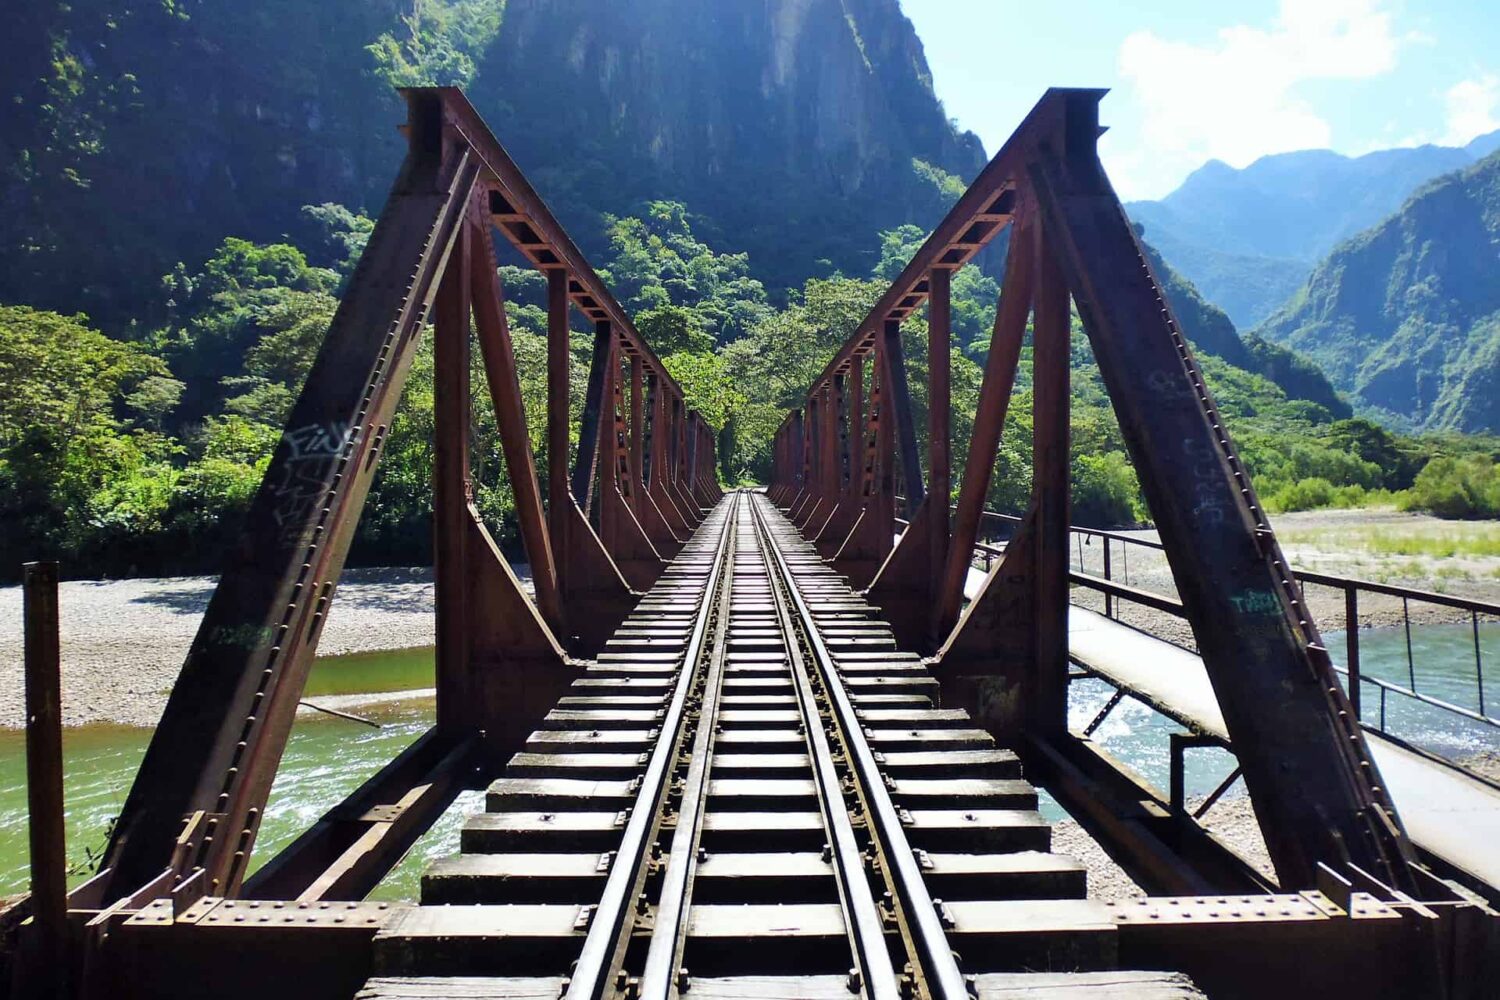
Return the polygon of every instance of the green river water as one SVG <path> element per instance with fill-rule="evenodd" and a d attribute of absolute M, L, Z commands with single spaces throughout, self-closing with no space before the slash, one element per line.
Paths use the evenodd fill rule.
<path fill-rule="evenodd" d="M 255 852 L 267 859 L 430 727 L 435 712 L 432 697 L 425 695 L 358 708 L 357 713 L 382 724 L 379 730 L 354 722 L 304 713 L 297 719 L 267 810 Z M 149 737 L 147 729 L 90 725 L 66 731 L 65 744 L 69 853 L 76 866 L 75 884 L 91 874 L 90 852 L 101 848 L 111 819 L 118 814 Z M 319 659 L 307 686 L 309 701 L 337 694 L 429 690 L 434 680 L 430 648 Z M 1473 635 L 1468 625 L 1414 627 L 1411 642 L 1418 690 L 1472 710 L 1478 707 Z M 0 730 L 0 894 L 24 890 L 27 879 L 27 828 L 23 733 Z M 1485 750 L 1500 751 L 1500 731 L 1393 695 L 1387 696 L 1388 731 L 1420 746 L 1451 757 L 1463 757 Z M 1095 734 L 1097 741 L 1162 788 L 1167 787 L 1167 734 L 1176 726 L 1127 698 Z M 372 895 L 382 899 L 415 899 L 421 872 L 436 858 L 456 851 L 462 816 L 480 807 L 480 792 L 463 794 Z M 1365 675 L 1409 684 L 1405 636 L 1401 628 L 1364 631 L 1361 637 Z M 1204 749 L 1188 754 L 1188 794 L 1205 795 L 1233 766 L 1223 751 Z M 1500 622 L 1480 627 L 1480 644 L 1485 670 L 1485 704 L 1489 716 L 1500 714 Z M 1087 679 L 1071 685 L 1070 712 L 1074 726 L 1085 725 L 1110 695 L 1108 686 Z M 1378 691 L 1365 685 L 1364 721 L 1375 722 L 1378 712 Z M 1044 797 L 1044 813 L 1054 821 L 1064 815 Z M 1333 632 L 1324 637 L 1331 649 L 1342 649 L 1342 635 Z"/>

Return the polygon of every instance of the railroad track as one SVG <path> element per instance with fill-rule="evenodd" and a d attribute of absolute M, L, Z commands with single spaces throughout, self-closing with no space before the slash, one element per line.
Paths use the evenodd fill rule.
<path fill-rule="evenodd" d="M 424 877 L 421 904 L 398 917 L 374 940 L 376 976 L 359 995 L 365 1000 L 424 997 L 567 998 L 945 998 L 1018 996 L 1033 970 L 1074 971 L 1114 967 L 1116 926 L 1103 906 L 1085 899 L 1085 871 L 1075 860 L 1049 853 L 1050 831 L 1015 757 L 958 711 L 936 707 L 938 688 L 917 656 L 897 651 L 889 629 L 761 494 L 740 491 L 719 504 L 606 648 L 488 790 L 485 809 L 463 827 L 460 854 L 436 864 Z"/>

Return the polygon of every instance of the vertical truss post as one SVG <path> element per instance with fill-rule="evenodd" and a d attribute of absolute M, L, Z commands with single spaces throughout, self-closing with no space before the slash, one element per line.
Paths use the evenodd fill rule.
<path fill-rule="evenodd" d="M 1038 227 L 1032 247 L 1016 247 L 1017 252 L 1036 254 L 1033 381 L 1034 387 L 1034 480 L 1036 567 L 1035 631 L 1036 680 L 1027 714 L 1030 727 L 1041 736 L 1065 729 L 1068 655 L 1069 542 L 1070 524 L 1070 316 L 1068 288 L 1044 228 Z"/>
<path fill-rule="evenodd" d="M 632 475 L 632 504 L 638 516 L 645 501 L 644 431 L 643 405 L 644 401 L 643 378 L 643 362 L 639 355 L 632 354 L 630 361 L 631 392 L 630 401 L 630 442 L 629 446 Z"/>
<path fill-rule="evenodd" d="M 864 400 L 864 358 L 857 355 L 854 359 L 848 376 L 847 415 L 845 430 L 844 456 L 846 465 L 845 474 L 844 495 L 852 500 L 860 498 L 863 485 L 862 470 L 861 466 L 864 458 L 865 405 Z"/>
<path fill-rule="evenodd" d="M 884 322 L 882 345 L 886 377 L 890 380 L 889 400 L 901 458 L 908 518 L 914 518 L 918 508 L 926 497 L 911 402 L 899 321 L 889 320 Z"/>
<path fill-rule="evenodd" d="M 569 490 L 568 471 L 570 455 L 570 347 L 568 283 L 567 271 L 561 267 L 548 269 L 547 402 L 547 423 L 549 490 L 548 499 L 549 525 L 554 551 L 566 552 L 567 513 Z"/>
<path fill-rule="evenodd" d="M 700 509 L 710 507 L 720 499 L 717 488 L 716 458 L 713 435 L 706 421 L 698 411 L 691 411 L 689 424 L 691 473 L 689 483 L 689 492 Z"/>
<path fill-rule="evenodd" d="M 681 551 L 686 537 L 678 520 L 668 516 L 672 506 L 661 491 L 661 443 L 659 418 L 660 410 L 655 373 L 649 375 L 651 381 L 647 384 L 642 359 L 637 356 L 632 358 L 632 452 L 640 457 L 635 471 L 636 481 L 641 485 L 636 496 L 638 519 L 657 552 L 669 559 Z"/>
<path fill-rule="evenodd" d="M 801 493 L 797 501 L 787 513 L 794 525 L 801 527 L 813 512 L 821 498 L 822 484 L 822 453 L 824 433 L 823 426 L 825 418 L 824 390 L 819 387 L 807 401 L 804 441 L 803 479 Z"/>
<path fill-rule="evenodd" d="M 684 542 L 691 533 L 692 528 L 670 490 L 671 469 L 672 431 L 670 415 L 670 401 L 660 373 L 653 370 L 650 374 L 650 457 L 651 479 L 648 492 L 675 538 Z"/>
<path fill-rule="evenodd" d="M 877 459 L 874 494 L 877 514 L 875 520 L 878 530 L 876 541 L 878 556 L 877 566 L 889 553 L 894 543 L 896 452 L 896 435 L 891 390 L 892 381 L 888 354 L 883 346 L 877 349 L 873 371 L 878 369 L 880 393 L 878 421 L 876 429 L 876 451 Z"/>
<path fill-rule="evenodd" d="M 568 614 L 572 647 L 584 656 L 599 651 L 634 603 L 629 587 L 572 496 L 569 472 L 570 432 L 570 386 L 569 275 L 564 267 L 548 268 L 548 428 L 549 450 L 549 519 L 554 550 L 559 553 L 559 586 Z M 593 460 L 580 451 L 579 462 L 591 466 Z"/>
<path fill-rule="evenodd" d="M 688 489 L 687 436 L 687 410 L 685 401 L 680 395 L 673 393 L 671 409 L 672 451 L 671 474 L 669 478 L 669 487 L 686 521 L 690 531 L 696 528 L 703 518 L 702 511 Z"/>
<path fill-rule="evenodd" d="M 866 484 L 863 475 L 865 448 L 863 413 L 863 356 L 854 355 L 846 375 L 840 376 L 842 385 L 839 428 L 838 481 L 836 507 L 813 539 L 817 549 L 825 558 L 835 558 L 847 542 L 864 509 Z"/>
<path fill-rule="evenodd" d="M 600 478 L 598 498 L 599 528 L 601 540 L 628 583 L 637 590 L 647 590 L 660 576 L 665 564 L 636 516 L 631 501 L 635 487 L 624 417 L 624 403 L 620 359 L 620 336 L 613 331 L 608 339 L 604 364 L 605 384 L 602 389 L 604 408 L 601 418 L 599 456 Z"/>
<path fill-rule="evenodd" d="M 434 421 L 433 514 L 436 640 L 437 725 L 446 732 L 459 732 L 474 725 L 472 692 L 468 688 L 470 656 L 470 622 L 467 595 L 468 506 L 472 499 L 469 444 L 471 419 L 470 370 L 470 228 L 465 226 L 458 236 L 439 289 L 434 318 Z"/>
<path fill-rule="evenodd" d="M 771 463 L 771 474 L 772 486 L 768 493 L 769 499 L 778 506 L 783 504 L 790 477 L 788 443 L 792 415 L 788 414 L 773 436 L 773 443 Z"/>
<path fill-rule="evenodd" d="M 807 438 L 810 422 L 809 416 L 811 403 L 793 411 L 788 443 L 789 451 L 789 469 L 791 477 L 789 494 L 784 505 L 788 513 L 794 508 L 801 494 L 806 488 L 809 465 Z"/>
<path fill-rule="evenodd" d="M 780 494 L 776 500 L 777 505 L 784 511 L 790 510 L 796 500 L 799 491 L 803 462 L 801 448 L 803 409 L 798 407 L 789 413 L 783 425 L 783 449 L 784 461 L 783 486 Z"/>
<path fill-rule="evenodd" d="M 814 463 L 810 485 L 810 499 L 795 521 L 804 531 L 827 512 L 831 489 L 836 491 L 835 471 L 837 440 L 836 415 L 834 411 L 832 380 L 821 389 L 815 400 L 815 435 L 812 440 Z"/>
<path fill-rule="evenodd" d="M 886 353 L 886 374 L 891 384 L 890 402 L 901 452 L 904 485 L 906 492 L 909 524 L 880 567 L 866 594 L 869 600 L 879 607 L 892 627 L 897 643 L 904 648 L 931 650 L 934 641 L 931 632 L 936 583 L 933 532 L 948 532 L 948 496 L 925 491 L 905 369 L 899 322 L 889 319 L 884 326 L 883 348 Z"/>
<path fill-rule="evenodd" d="M 817 540 L 835 517 L 842 500 L 845 445 L 844 415 L 845 375 L 835 373 L 827 390 L 821 452 L 824 457 L 820 480 L 822 496 L 820 506 L 807 522 L 806 533 L 810 539 Z"/>
<path fill-rule="evenodd" d="M 951 496 L 951 270 L 938 266 L 929 272 L 928 366 L 929 494 L 931 508 L 928 527 L 929 564 L 927 591 L 933 595 L 940 594 L 948 556 L 950 533 L 949 507 Z M 929 631 L 938 639 L 940 601 L 934 601 L 930 603 L 931 623 Z"/>
<path fill-rule="evenodd" d="M 579 449 L 572 477 L 572 495 L 587 515 L 593 508 L 593 491 L 596 474 L 607 375 L 606 370 L 612 358 L 613 336 L 612 324 L 607 320 L 596 321 L 592 357 L 580 430 Z"/>
<path fill-rule="evenodd" d="M 857 588 L 868 586 L 892 549 L 894 529 L 894 435 L 888 393 L 889 380 L 884 367 L 884 351 L 878 346 L 872 351 L 870 392 L 865 418 L 861 509 L 847 538 L 834 556 L 835 567 L 847 576 L 851 585 Z"/>

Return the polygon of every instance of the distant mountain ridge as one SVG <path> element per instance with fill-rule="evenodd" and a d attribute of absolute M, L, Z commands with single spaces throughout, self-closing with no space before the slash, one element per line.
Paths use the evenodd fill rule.
<path fill-rule="evenodd" d="M 1254 326 L 1284 303 L 1337 243 L 1375 224 L 1400 207 L 1416 188 L 1436 177 L 1470 165 L 1500 147 L 1499 131 L 1475 139 L 1464 147 L 1424 146 L 1383 150 L 1352 158 L 1324 149 L 1265 156 L 1241 170 L 1210 160 L 1163 200 L 1128 202 L 1127 211 L 1168 261 L 1242 328 Z"/>
<path fill-rule="evenodd" d="M 1268 342 L 1256 334 L 1241 335 L 1224 311 L 1203 298 L 1195 286 L 1167 263 L 1153 246 L 1146 242 L 1143 249 L 1186 336 L 1198 351 L 1214 356 L 1236 367 L 1265 378 L 1280 388 L 1290 399 L 1307 401 L 1327 411 L 1329 416 L 1339 419 L 1349 417 L 1353 412 L 1316 365 L 1291 349 Z"/>
<path fill-rule="evenodd" d="M 1300 291 L 1255 332 L 1267 339 L 1311 356 L 1360 409 L 1418 429 L 1500 432 L 1500 152 L 1496 152 L 1476 164 L 1425 184 L 1390 218 L 1340 244 L 1312 273 Z"/>

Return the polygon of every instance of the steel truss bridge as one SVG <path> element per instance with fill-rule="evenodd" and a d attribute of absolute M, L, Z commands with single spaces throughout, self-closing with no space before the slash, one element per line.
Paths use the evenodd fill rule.
<path fill-rule="evenodd" d="M 1500 995 L 1500 926 L 1490 886 L 1414 844 L 1194 358 L 1097 159 L 1099 90 L 1049 90 L 940 225 L 776 432 L 773 479 L 765 491 L 720 491 L 715 435 L 459 90 L 407 89 L 409 152 L 283 436 L 93 879 L 63 893 L 59 762 L 48 755 L 47 661 L 55 679 L 55 617 L 39 570 L 31 615 L 34 894 L 5 917 L 18 996 L 251 998 L 894 998 L 1489 997 Z M 1169 561 L 1218 720 L 1180 717 L 1233 749 L 1274 864 L 1275 880 L 1255 870 L 1066 723 L 1070 654 L 1069 394 L 1070 304 L 1082 319 Z M 417 344 L 429 324 L 435 352 L 436 725 L 264 865 L 251 866 L 258 829 L 335 588 Z M 967 462 L 953 484 L 949 364 L 951 276 L 1004 232 L 1010 246 Z M 548 276 L 547 489 L 533 463 L 495 254 L 497 234 Z M 988 484 L 1026 338 L 1033 348 L 1034 482 L 1030 505 L 976 587 L 971 582 Z M 523 589 L 478 515 L 470 475 L 470 370 L 477 342 L 535 591 Z M 1084 867 L 1054 852 L 1034 781 L 1058 798 L 1152 896 L 1115 905 L 1088 898 Z M 367 902 L 366 897 L 463 789 L 485 789 L 484 810 L 465 821 L 459 852 L 426 872 L 418 905 Z M 918 450 L 901 324 L 926 309 L 930 447 Z M 595 334 L 580 435 L 570 468 L 569 342 L 576 311 Z M 1158 654 L 1121 640 L 1098 657 L 1123 687 Z M 1114 583 L 1110 599 L 1150 599 Z"/>

